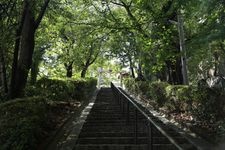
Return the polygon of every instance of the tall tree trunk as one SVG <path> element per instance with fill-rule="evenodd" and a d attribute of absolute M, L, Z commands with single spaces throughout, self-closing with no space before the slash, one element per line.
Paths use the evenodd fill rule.
<path fill-rule="evenodd" d="M 175 84 L 173 85 L 179 84 L 183 84 L 183 81 L 182 70 L 180 57 L 178 57 L 175 62 L 171 61 L 172 60 L 168 60 L 166 61 L 167 71 L 168 77 L 167 81 L 171 84 Z"/>
<path fill-rule="evenodd" d="M 180 11 L 177 16 L 178 20 L 178 24 L 179 38 L 180 45 L 181 57 L 182 72 L 183 80 L 183 84 L 184 84 L 188 85 L 189 83 L 188 79 L 187 66 L 187 61 L 186 54 L 185 43 L 184 28 L 183 16 L 182 15 Z"/>
<path fill-rule="evenodd" d="M 184 82 L 183 70 L 181 69 L 183 69 L 182 67 L 182 63 L 181 59 L 183 58 L 178 57 L 176 60 L 176 67 L 175 65 L 176 69 L 175 67 L 176 71 L 176 80 L 177 84 L 187 84 L 186 81 Z"/>
<path fill-rule="evenodd" d="M 37 20 L 35 20 L 33 6 L 34 0 L 25 0 L 24 3 L 24 11 L 23 16 L 21 20 L 21 24 L 17 33 L 20 38 L 15 40 L 17 41 L 16 42 L 14 54 L 14 58 L 12 72 L 11 87 L 10 94 L 11 98 L 14 98 L 23 96 L 24 89 L 26 85 L 27 81 L 28 74 L 31 67 L 34 48 L 35 42 L 35 32 L 39 25 L 47 8 L 48 4 L 50 0 L 45 0 L 45 1 L 38 16 Z"/>
<path fill-rule="evenodd" d="M 223 76 L 224 78 L 225 74 L 225 57 L 220 57 L 219 66 L 218 70 L 218 74 L 219 76 Z M 223 53 L 225 53 L 225 50 L 223 42 L 221 41 L 219 44 L 219 46 Z"/>
<path fill-rule="evenodd" d="M 13 58 L 12 69 L 11 78 L 10 87 L 9 96 L 10 94 L 11 98 L 12 98 L 16 97 L 14 96 L 15 88 L 14 90 L 15 86 L 16 78 L 16 73 L 18 62 L 18 58 L 20 47 L 21 36 L 24 24 L 27 8 L 28 7 L 27 3 L 24 3 L 24 6 L 22 15 L 20 23 L 18 29 L 16 31 L 16 35 L 15 44 Z"/>
<path fill-rule="evenodd" d="M 39 67 L 38 69 L 39 64 L 37 62 L 33 61 L 32 63 L 30 77 L 31 75 L 31 81 L 30 79 L 31 85 L 34 85 L 35 84 L 37 80 L 37 76 L 39 71 Z"/>
<path fill-rule="evenodd" d="M 35 25 L 35 21 L 33 11 L 30 7 L 27 7 L 26 14 L 22 31 L 21 45 L 20 49 L 18 62 L 16 70 L 15 83 L 13 86 L 13 90 L 11 94 L 12 98 L 23 96 L 23 91 L 27 82 L 28 72 L 29 74 L 29 69 L 31 68 L 33 51 L 34 51 L 34 47 Z"/>
<path fill-rule="evenodd" d="M 6 68 L 5 64 L 6 66 L 5 61 L 3 48 L 2 50 L 0 46 L 0 70 L 1 68 L 0 73 L 2 86 L 4 87 L 4 92 L 7 93 L 8 93 L 8 87 L 7 80 L 6 72 Z"/>
<path fill-rule="evenodd" d="M 166 62 L 167 70 L 168 77 L 167 82 L 171 84 L 174 84 L 173 75 L 172 76 L 173 72 L 171 65 L 171 61 L 164 61 Z"/>

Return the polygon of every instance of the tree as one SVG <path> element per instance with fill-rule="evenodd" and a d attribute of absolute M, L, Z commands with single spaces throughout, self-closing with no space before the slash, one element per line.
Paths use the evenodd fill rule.
<path fill-rule="evenodd" d="M 10 90 L 10 96 L 13 98 L 19 97 L 23 95 L 23 91 L 25 87 L 27 80 L 28 74 L 31 67 L 32 62 L 32 58 L 35 44 L 35 33 L 39 26 L 47 8 L 50 1 L 51 0 L 45 0 L 43 4 L 41 6 L 41 10 L 40 8 L 39 13 L 36 19 L 35 18 L 36 15 L 34 9 L 36 8 L 35 6 L 36 2 L 33 0 L 24 0 L 23 5 L 23 12 L 22 14 L 20 23 L 18 28 L 17 28 L 15 44 L 13 63 L 12 68 L 12 72 Z"/>

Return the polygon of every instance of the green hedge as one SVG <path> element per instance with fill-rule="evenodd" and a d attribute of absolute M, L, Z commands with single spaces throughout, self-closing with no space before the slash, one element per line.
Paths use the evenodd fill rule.
<path fill-rule="evenodd" d="M 198 88 L 194 94 L 196 103 L 194 107 L 194 113 L 198 120 L 205 121 L 205 120 L 210 122 L 211 123 L 218 121 L 225 118 L 225 98 L 224 100 L 225 94 L 223 90 L 224 89 L 212 88 L 207 87 L 203 88 Z"/>
<path fill-rule="evenodd" d="M 192 111 L 192 107 L 194 99 L 193 94 L 195 87 L 194 86 L 178 85 L 168 85 L 166 88 L 167 98 L 167 102 L 165 104 L 166 109 L 170 112 L 175 112 L 173 111 L 180 112 L 188 112 L 188 113 Z"/>
<path fill-rule="evenodd" d="M 165 82 L 153 82 L 150 84 L 149 93 L 150 99 L 154 101 L 155 103 L 156 101 L 156 107 L 160 107 L 164 106 L 167 100 L 167 97 L 166 88 L 169 84 Z"/>
<path fill-rule="evenodd" d="M 36 149 L 39 143 L 42 139 L 46 137 L 46 133 L 54 129 L 54 124 L 52 124 L 52 116 L 54 112 L 55 106 L 49 101 L 63 101 L 76 100 L 83 101 L 88 99 L 92 94 L 96 87 L 97 82 L 95 78 L 62 80 L 54 79 L 49 79 L 43 78 L 38 81 L 36 86 L 28 86 L 25 91 L 27 97 L 22 98 L 8 101 L 0 104 L 0 150 L 7 150 L 11 149 L 16 150 L 25 150 Z"/>
<path fill-rule="evenodd" d="M 25 93 L 27 93 L 24 95 L 29 96 L 27 97 L 41 95 L 51 100 L 76 100 L 82 101 L 80 100 L 87 98 L 86 96 L 88 96 L 94 89 L 96 87 L 97 81 L 95 78 L 77 79 L 66 79 L 68 80 L 54 79 L 43 78 L 39 80 L 38 79 L 36 86 L 28 86 Z"/>
<path fill-rule="evenodd" d="M 46 113 L 47 107 L 46 102 L 44 98 L 32 97 L 34 98 L 18 99 L 12 100 L 8 102 L 4 103 L 0 105 L 0 149 L 3 150 L 11 149 L 18 150 L 22 150 L 35 149 L 38 143 L 38 138 L 40 139 L 43 135 L 43 124 L 46 124 L 47 119 L 46 118 Z"/>
<path fill-rule="evenodd" d="M 127 79 L 124 83 L 128 91 L 138 94 L 145 95 L 149 101 L 156 109 L 163 108 L 169 113 L 172 112 L 183 112 L 191 114 L 195 118 L 200 121 L 208 122 L 208 123 L 219 120 L 224 119 L 225 109 L 225 100 L 224 102 L 225 92 L 221 89 L 215 88 L 210 88 L 205 86 L 201 87 L 194 86 L 178 85 L 171 85 L 167 83 L 163 82 L 154 82 L 150 83 L 149 81 L 136 81 L 133 79 Z"/>

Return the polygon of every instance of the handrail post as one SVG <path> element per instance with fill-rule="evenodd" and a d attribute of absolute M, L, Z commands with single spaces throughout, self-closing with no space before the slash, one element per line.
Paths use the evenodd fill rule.
<path fill-rule="evenodd" d="M 138 122 L 137 109 L 135 107 L 135 144 L 139 143 L 138 142 Z"/>
<path fill-rule="evenodd" d="M 147 126 L 148 132 L 148 150 L 152 150 L 153 148 L 153 136 L 152 127 L 150 122 L 149 121 Z"/>
<path fill-rule="evenodd" d="M 123 94 L 119 93 L 119 100 L 120 110 L 122 110 L 122 95 Z"/>
<path fill-rule="evenodd" d="M 116 91 L 117 95 L 117 101 L 119 105 L 119 101 L 120 95 L 119 97 L 119 92 Z"/>
<path fill-rule="evenodd" d="M 123 105 L 122 110 L 123 116 L 125 113 L 125 98 L 123 98 L 123 103 L 122 101 Z"/>
<path fill-rule="evenodd" d="M 121 96 L 121 110 L 123 114 L 123 96 Z M 121 93 L 121 95 L 122 95 L 122 94 Z"/>
<path fill-rule="evenodd" d="M 181 150 L 182 148 L 182 146 L 177 143 L 178 142 L 165 131 L 164 132 L 163 128 L 158 125 L 158 123 L 157 123 L 149 117 L 149 115 L 144 112 L 138 105 L 134 103 L 131 97 L 126 95 L 122 90 L 118 88 L 112 83 L 112 89 L 115 94 L 118 101 L 119 106 L 120 104 L 120 109 L 124 109 L 122 108 L 121 107 L 121 97 L 124 96 L 122 97 L 127 100 L 126 101 L 128 101 L 127 106 L 127 121 L 128 123 L 130 118 L 129 117 L 130 113 L 129 106 L 130 108 L 129 103 L 133 108 L 134 106 L 134 123 L 132 120 L 132 122 L 134 129 L 134 139 L 136 144 L 138 144 L 138 112 L 139 112 L 147 119 L 148 123 L 149 123 L 147 128 L 148 132 L 148 149 L 152 150 L 153 148 L 153 129 L 155 129 L 158 131 L 168 139 L 170 143 L 176 147 L 177 149 Z M 122 103 L 125 105 L 127 104 Z"/>
<path fill-rule="evenodd" d="M 129 124 L 130 114 L 130 109 L 129 111 L 130 104 L 129 106 L 129 101 L 127 101 L 127 120 L 126 118 L 127 124 Z"/>
<path fill-rule="evenodd" d="M 118 91 L 118 103 L 120 106 L 121 99 L 121 95 Z"/>

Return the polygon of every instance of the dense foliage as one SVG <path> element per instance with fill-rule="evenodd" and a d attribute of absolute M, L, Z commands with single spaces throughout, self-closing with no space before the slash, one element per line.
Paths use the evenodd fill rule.
<path fill-rule="evenodd" d="M 180 85 L 171 85 L 167 83 L 163 82 L 136 81 L 132 79 L 126 79 L 124 83 L 127 90 L 136 95 L 141 97 L 147 103 L 154 107 L 156 109 L 161 111 L 165 114 L 170 117 L 174 114 L 185 115 L 189 117 L 188 122 L 197 127 L 192 130 L 197 133 L 198 128 L 204 130 L 200 134 L 204 133 L 203 137 L 207 138 L 209 132 L 215 136 L 215 140 L 222 140 L 220 139 L 225 133 L 224 123 L 225 106 L 224 99 L 225 93 L 222 88 L 214 87 L 209 87 L 205 85 L 194 86 Z M 183 119 L 181 123 L 186 122 Z M 214 141 L 208 138 L 210 140 Z"/>
<path fill-rule="evenodd" d="M 9 1 L 3 0 L 0 4 L 2 9 L 0 13 L 1 36 L 0 41 L 1 86 L 2 88 L 1 93 L 5 93 L 11 97 L 19 97 L 23 96 L 23 90 L 29 80 L 33 85 L 39 76 L 56 77 L 70 77 L 79 75 L 85 77 L 91 74 L 98 74 L 97 69 L 90 72 L 90 68 L 97 62 L 104 58 L 115 59 L 119 61 L 120 66 L 129 68 L 131 76 L 144 80 L 154 80 L 158 79 L 173 84 L 180 84 L 197 83 L 199 79 L 207 78 L 209 69 L 214 71 L 213 75 L 218 76 L 224 76 L 225 73 L 224 68 L 225 61 L 224 48 L 224 2 L 215 0 L 192 0 L 188 1 L 172 0 L 152 1 L 114 0 L 110 1 L 106 0 L 86 0 L 78 1 L 70 0 L 66 1 L 62 0 L 43 0 L 39 2 L 24 0 L 19 2 L 16 0 Z"/>
<path fill-rule="evenodd" d="M 77 79 L 55 79 L 41 78 L 41 79 L 37 81 L 36 86 L 28 86 L 25 91 L 26 91 L 26 94 L 25 95 L 29 97 L 32 96 L 36 96 L 41 95 L 51 100 L 57 101 L 58 100 L 70 101 L 71 100 L 77 100 L 79 101 L 86 98 L 85 96 L 89 96 L 96 87 L 97 83 L 97 81 L 95 78 Z"/>
<path fill-rule="evenodd" d="M 1 118 L 0 119 L 0 131 L 1 129 L 0 136 L 0 149 L 15 149 L 19 150 L 26 149 L 34 149 L 37 145 L 39 140 L 44 137 L 44 127 L 49 126 L 47 118 L 47 107 L 46 100 L 43 98 L 39 98 L 34 98 L 18 99 L 8 102 L 4 103 L 0 105 L 1 110 L 0 113 Z"/>
<path fill-rule="evenodd" d="M 46 79 L 44 78 L 37 81 L 37 86 L 27 87 L 26 92 L 27 97 L 13 100 L 0 104 L 0 149 L 4 150 L 8 149 L 23 150 L 37 149 L 37 146 L 56 128 L 57 124 L 56 119 L 60 114 L 59 112 L 69 108 L 57 105 L 61 102 L 65 103 L 67 107 L 71 103 L 74 105 L 79 102 L 82 106 L 89 99 L 95 89 L 96 85 L 96 79 L 76 79 L 66 80 Z M 70 111 L 76 111 L 77 108 L 74 108 Z M 64 116 L 63 120 L 69 116 Z M 77 102 L 74 104 L 72 102 Z M 60 123 L 61 125 L 62 119 Z"/>
<path fill-rule="evenodd" d="M 138 82 L 132 81 L 126 82 L 128 88 L 135 93 L 140 93 L 151 99 L 151 104 L 156 108 L 162 108 L 169 112 L 177 111 L 189 113 L 202 122 L 208 123 L 222 119 L 224 111 L 225 63 L 225 0 L 219 0 L 121 0 L 22 0 L 0 0 L 0 103 L 5 102 L 13 99 L 39 95 L 44 96 L 47 100 L 68 101 L 74 99 L 79 100 L 89 93 L 96 81 L 85 77 L 102 77 L 103 81 L 98 80 L 106 85 L 110 82 L 108 78 L 116 79 L 127 73 Z M 215 86 L 205 86 L 199 83 L 208 79 Z M 216 88 L 217 84 L 216 78 L 222 78 L 220 89 Z M 82 80 L 73 80 L 78 77 L 83 78 Z"/>
<path fill-rule="evenodd" d="M 223 102 L 223 98 L 225 95 L 222 89 L 206 87 L 202 87 L 182 85 L 171 85 L 167 83 L 163 82 L 136 81 L 132 79 L 126 79 L 124 84 L 127 89 L 131 92 L 136 94 L 140 94 L 146 97 L 152 105 L 157 109 L 164 107 L 168 113 L 175 112 L 182 112 L 191 113 L 196 119 L 200 121 L 204 121 L 209 123 L 220 120 L 224 118 L 225 107 L 225 103 Z"/>

